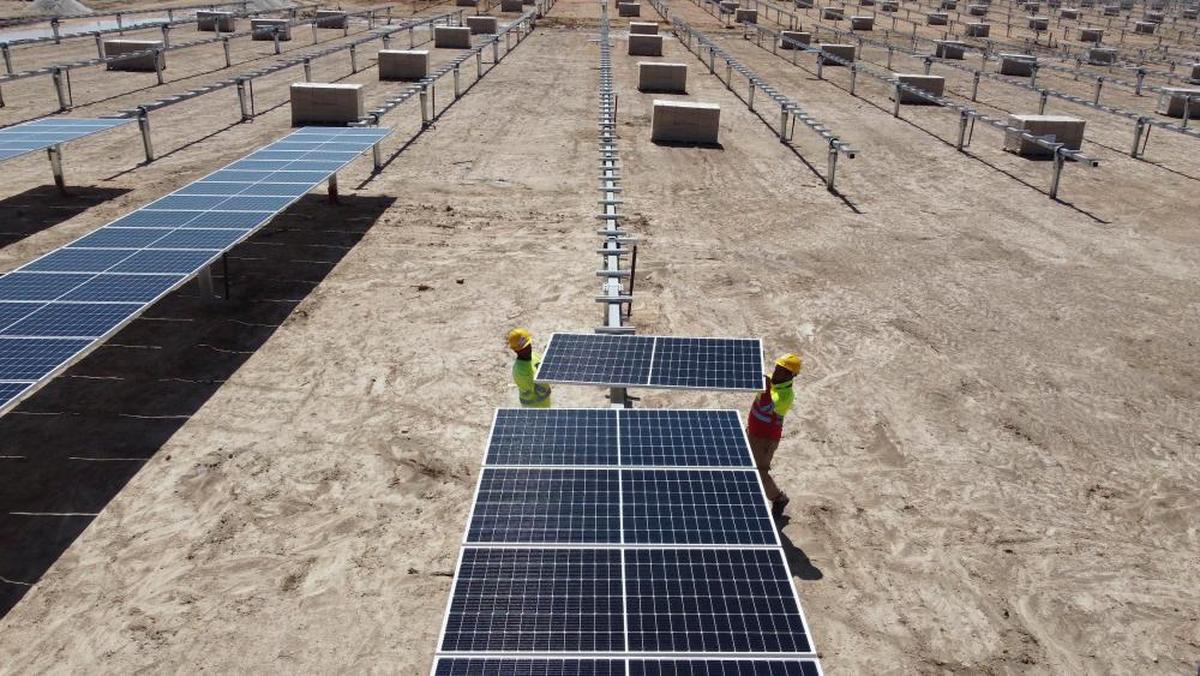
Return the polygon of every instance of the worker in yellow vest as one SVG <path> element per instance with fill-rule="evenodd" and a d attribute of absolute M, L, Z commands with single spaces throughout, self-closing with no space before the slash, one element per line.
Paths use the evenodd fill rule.
<path fill-rule="evenodd" d="M 777 359 L 772 375 L 764 376 L 765 388 L 756 398 L 751 408 L 748 419 L 747 434 L 750 445 L 766 494 L 772 505 L 772 512 L 781 515 L 790 498 L 779 488 L 769 473 L 772 460 L 782 435 L 783 420 L 794 402 L 793 381 L 802 369 L 802 359 L 796 354 L 786 354 Z"/>
<path fill-rule="evenodd" d="M 551 408 L 551 388 L 547 385 L 534 383 L 534 376 L 541 362 L 541 355 L 534 352 L 531 332 L 524 328 L 514 328 L 507 335 L 507 346 L 517 354 L 512 369 L 513 379 L 519 390 L 519 399 L 522 406 L 536 408 Z"/>

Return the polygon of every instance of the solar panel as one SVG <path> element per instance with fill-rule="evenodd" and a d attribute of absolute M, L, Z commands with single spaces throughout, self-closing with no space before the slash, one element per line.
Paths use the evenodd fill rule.
<path fill-rule="evenodd" d="M 133 118 L 109 119 L 65 118 L 42 118 L 0 129 L 0 160 L 8 159 L 77 139 L 131 122 Z"/>
<path fill-rule="evenodd" d="M 773 659 L 740 660 L 730 659 L 677 659 L 666 658 L 650 660 L 629 660 L 628 676 L 820 676 L 821 672 L 818 661 L 814 659 L 777 660 Z"/>
<path fill-rule="evenodd" d="M 490 437 L 485 463 L 491 465 L 615 465 L 617 461 L 617 411 L 604 409 L 502 409 L 497 412 Z"/>
<path fill-rule="evenodd" d="M 624 660 L 604 659 L 562 659 L 542 658 L 538 659 L 487 657 L 485 658 L 439 658 L 434 669 L 434 676 L 626 676 L 626 669 Z"/>
<path fill-rule="evenodd" d="M 622 464 L 636 466 L 754 467 L 753 461 L 743 429 L 742 419 L 738 411 L 690 410 L 630 409 L 621 411 L 620 443 Z"/>
<path fill-rule="evenodd" d="M 630 549 L 625 551 L 626 593 L 629 650 L 637 652 L 726 653 L 808 653 L 812 650 L 792 587 L 789 574 L 780 549 Z"/>
<path fill-rule="evenodd" d="M 621 474 L 621 496 L 624 542 L 642 544 L 702 544 L 777 545 L 776 532 L 765 502 L 757 473 L 753 470 L 731 471 L 696 470 L 623 470 Z"/>
<path fill-rule="evenodd" d="M 247 161 L 243 159 L 117 220 L 0 278 L 0 332 L 0 382 L 8 380 L 0 394 L 0 413 L 6 412 L 20 397 L 32 392 L 39 380 L 56 371 L 143 310 L 151 303 L 201 270 L 225 251 L 389 133 L 389 129 L 304 127 L 256 152 L 271 152 L 276 145 L 302 142 L 307 149 L 290 151 L 283 172 L 237 172 L 229 168 Z M 60 125 L 38 120 L 39 133 L 77 138 L 85 128 L 91 133 L 129 120 L 64 120 Z M 7 140 L 24 143 L 32 140 L 30 131 L 15 132 L 31 123 L 0 131 L 0 149 Z M 25 312 L 12 303 L 42 301 Z"/>
<path fill-rule="evenodd" d="M 474 509 L 468 529 L 467 541 L 473 543 L 619 543 L 621 531 L 619 478 L 618 471 L 604 470 L 524 469 L 485 468 L 482 473 Z"/>
<path fill-rule="evenodd" d="M 763 388 L 761 343 L 759 339 L 555 333 L 551 337 L 535 379 L 539 382 L 589 384 L 616 387 L 643 387 L 757 391 Z"/>
<path fill-rule="evenodd" d="M 535 658 L 505 657 L 444 657 L 437 660 L 433 672 L 434 676 L 627 676 L 733 676 L 820 676 L 821 672 L 816 659 L 702 659 L 698 658 L 594 659 Z"/>

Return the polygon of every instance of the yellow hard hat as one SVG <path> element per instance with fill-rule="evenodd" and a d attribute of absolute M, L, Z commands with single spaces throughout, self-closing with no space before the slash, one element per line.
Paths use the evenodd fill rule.
<path fill-rule="evenodd" d="M 800 356 L 792 353 L 788 353 L 778 358 L 775 362 L 776 365 L 785 368 L 794 375 L 799 374 L 802 368 L 802 360 Z"/>
<path fill-rule="evenodd" d="M 509 348 L 515 351 L 521 350 L 532 344 L 532 335 L 526 328 L 514 328 L 507 334 L 507 343 Z"/>

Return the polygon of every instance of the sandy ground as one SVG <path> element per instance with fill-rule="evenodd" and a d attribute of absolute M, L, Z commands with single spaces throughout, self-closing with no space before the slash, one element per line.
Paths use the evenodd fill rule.
<path fill-rule="evenodd" d="M 1050 165 L 1002 153 L 998 132 L 979 130 L 967 156 L 953 150 L 954 114 L 910 106 L 895 120 L 884 87 L 862 79 L 853 98 L 845 72 L 827 68 L 825 81 L 728 31 L 692 3 L 676 0 L 670 7 L 864 152 L 839 166 L 838 195 L 823 189 L 824 147 L 801 128 L 789 148 L 772 135 L 773 111 L 760 118 L 673 39 L 661 60 L 690 64 L 689 98 L 722 104 L 721 149 L 662 147 L 648 142 L 651 96 L 636 91 L 636 62 L 615 33 L 627 225 L 642 237 L 633 321 L 643 333 L 763 335 L 769 352 L 800 350 L 808 361 L 775 474 L 793 499 L 782 533 L 816 642 L 830 673 L 1191 673 L 1200 661 L 1200 455 L 1200 286 L 1194 141 L 1156 137 L 1147 162 L 1124 156 L 1126 128 L 1089 117 L 1089 149 L 1105 162 L 1097 171 L 1067 167 L 1061 203 L 1045 197 Z M 318 190 L 229 255 L 230 301 L 203 304 L 191 286 L 174 294 L 0 423 L 0 672 L 425 672 L 429 669 L 488 424 L 495 408 L 515 404 L 502 337 L 516 323 L 536 331 L 588 330 L 601 320 L 595 302 L 595 3 L 562 0 L 534 33 L 422 134 L 415 102 L 392 113 L 385 171 L 373 177 L 364 158 L 341 174 L 342 204 L 328 205 Z M 287 132 L 290 73 L 261 84 L 259 118 L 237 125 L 233 92 L 213 94 L 154 114 L 160 160 L 144 166 L 135 129 L 109 132 L 66 147 L 72 197 L 54 197 L 44 156 L 7 161 L 0 193 L 0 270 L 12 269 Z M 100 114 L 227 76 L 216 48 L 183 59 L 191 79 L 159 87 L 116 73 L 81 74 L 82 115 Z M 747 407 L 748 397 L 697 392 L 639 392 L 641 407 Z M 371 103 L 400 91 L 333 57 L 316 65 L 318 79 L 367 83 Z M 1028 108 L 1037 102 L 996 84 L 981 99 L 995 110 Z M 603 406 L 599 390 L 559 387 L 558 405 Z M 4 124 L 38 112 L 14 89 Z M 248 50 L 244 71 L 275 58 Z"/>

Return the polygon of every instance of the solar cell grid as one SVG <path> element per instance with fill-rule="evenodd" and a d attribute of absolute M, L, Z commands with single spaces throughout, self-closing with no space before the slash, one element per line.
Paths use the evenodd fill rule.
<path fill-rule="evenodd" d="M 816 660 L 809 659 L 783 660 L 686 659 L 662 659 L 658 660 L 630 660 L 628 676 L 819 676 L 821 672 Z"/>
<path fill-rule="evenodd" d="M 0 337 L 0 381 L 35 381 L 56 369 L 61 364 L 87 346 L 91 340 L 83 339 L 67 339 L 39 338 L 33 339 Z"/>
<path fill-rule="evenodd" d="M 98 249 L 76 248 L 71 247 L 57 250 L 34 261 L 24 267 L 24 271 L 49 272 L 102 272 L 137 252 L 132 249 Z"/>
<path fill-rule="evenodd" d="M 19 321 L 8 326 L 1 334 L 7 336 L 53 337 L 80 337 L 95 338 L 103 336 L 130 316 L 140 308 L 140 304 L 111 303 L 74 303 L 54 302 L 46 305 Z"/>
<path fill-rule="evenodd" d="M 68 248 L 141 248 L 155 242 L 174 230 L 167 228 L 126 228 L 109 226 L 103 227 L 88 235 L 68 245 Z"/>
<path fill-rule="evenodd" d="M 9 326 L 13 324 L 44 306 L 42 303 L 30 302 L 0 302 L 0 334 Z"/>
<path fill-rule="evenodd" d="M 153 300 L 183 280 L 184 275 L 106 274 L 96 276 L 63 296 L 61 300 L 70 301 L 116 302 L 132 302 L 145 303 Z"/>
<path fill-rule="evenodd" d="M 620 442 L 622 464 L 632 466 L 752 467 L 753 463 L 745 437 L 740 416 L 733 411 L 631 409 L 621 411 Z"/>
<path fill-rule="evenodd" d="M 64 273 L 43 273 L 15 271 L 0 277 L 0 300 L 15 301 L 41 300 L 46 301 L 54 300 L 92 278 L 92 274 Z"/>
<path fill-rule="evenodd" d="M 490 465 L 615 465 L 617 457 L 616 411 L 603 409 L 503 409 L 498 411 L 494 423 L 485 462 Z"/>
<path fill-rule="evenodd" d="M 45 118 L 11 126 L 0 130 L 0 159 L 6 159 L 51 146 L 68 142 L 111 128 L 129 123 L 132 119 L 93 119 Z"/>
<path fill-rule="evenodd" d="M 0 406 L 3 406 L 13 400 L 32 385 L 29 383 L 10 383 L 0 382 Z"/>
<path fill-rule="evenodd" d="M 538 381 L 553 382 L 597 383 L 632 386 L 646 384 L 645 375 L 651 366 L 654 343 L 653 337 L 594 334 L 573 334 L 555 333 L 552 337 L 536 377 Z"/>
<path fill-rule="evenodd" d="M 654 361 L 651 369 L 650 386 L 683 387 L 705 389 L 726 389 L 755 390 L 763 388 L 761 346 L 758 340 L 693 338 L 687 337 L 659 337 L 656 342 Z"/>
<path fill-rule="evenodd" d="M 756 471 L 670 470 L 622 470 L 622 494 L 624 541 L 628 543 L 653 544 L 716 544 L 777 545 L 776 533 L 764 500 Z"/>
<path fill-rule="evenodd" d="M 539 382 L 588 384 L 621 387 L 650 387 L 756 391 L 762 388 L 762 357 L 761 340 L 738 338 L 681 337 L 554 333 L 535 378 Z"/>
<path fill-rule="evenodd" d="M 434 676 L 625 676 L 625 664 L 623 660 L 550 659 L 508 658 L 440 658 L 435 667 Z"/>
<path fill-rule="evenodd" d="M 476 543 L 616 543 L 620 541 L 620 496 L 617 471 L 604 470 L 512 469 L 485 468 L 482 473 L 477 497 L 468 530 L 467 542 Z"/>

